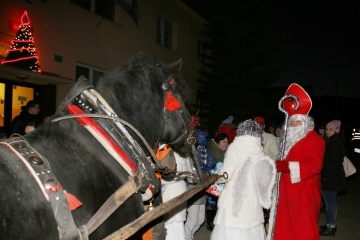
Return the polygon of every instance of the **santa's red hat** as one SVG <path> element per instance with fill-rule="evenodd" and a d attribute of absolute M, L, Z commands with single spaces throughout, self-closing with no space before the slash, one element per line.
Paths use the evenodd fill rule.
<path fill-rule="evenodd" d="M 306 91 L 299 85 L 295 83 L 292 83 L 287 90 L 285 94 L 286 95 L 287 95 L 291 94 L 296 96 L 299 102 L 299 107 L 296 111 L 297 103 L 293 98 L 286 98 L 283 102 L 283 109 L 288 112 L 289 116 L 289 117 L 293 115 L 298 114 L 308 115 L 308 114 L 312 107 L 312 103 L 311 99 Z"/>

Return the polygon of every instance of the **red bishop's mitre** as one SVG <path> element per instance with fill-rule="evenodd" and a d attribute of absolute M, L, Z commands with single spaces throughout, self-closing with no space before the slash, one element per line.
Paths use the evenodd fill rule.
<path fill-rule="evenodd" d="M 292 83 L 287 90 L 285 94 L 285 95 L 289 95 L 290 94 L 295 95 L 298 99 L 300 105 L 298 109 L 299 110 L 295 110 L 297 106 L 297 102 L 292 98 L 288 98 L 283 101 L 283 109 L 288 112 L 289 116 L 289 117 L 296 114 L 301 114 L 308 115 L 308 114 L 312 107 L 312 103 L 311 99 L 306 91 L 299 85 L 295 83 Z"/>

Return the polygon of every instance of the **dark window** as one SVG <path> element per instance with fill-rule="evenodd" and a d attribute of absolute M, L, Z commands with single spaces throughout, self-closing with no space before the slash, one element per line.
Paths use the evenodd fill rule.
<path fill-rule="evenodd" d="M 211 54 L 211 50 L 207 49 L 203 41 L 199 40 L 198 43 L 198 59 L 201 63 L 206 64 L 210 63 L 212 61 L 210 60 Z"/>
<path fill-rule="evenodd" d="M 95 86 L 96 86 L 100 79 L 106 72 L 102 70 L 95 68 L 83 64 L 79 64 L 79 62 L 76 66 L 76 82 L 81 75 L 82 75 L 89 80 L 92 85 Z"/>
<path fill-rule="evenodd" d="M 75 80 L 77 81 L 80 76 L 84 76 L 85 78 L 89 79 L 90 75 L 90 70 L 89 68 L 77 65 L 76 68 L 76 75 Z"/>
<path fill-rule="evenodd" d="M 173 49 L 173 24 L 168 21 L 163 17 L 162 16 L 158 16 L 157 19 L 157 37 L 156 41 L 157 43 L 170 49 Z"/>

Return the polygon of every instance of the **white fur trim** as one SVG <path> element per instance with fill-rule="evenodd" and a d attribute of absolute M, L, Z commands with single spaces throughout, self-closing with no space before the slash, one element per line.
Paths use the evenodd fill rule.
<path fill-rule="evenodd" d="M 297 183 L 301 181 L 300 174 L 300 167 L 299 162 L 295 161 L 289 161 L 289 165 L 291 181 L 292 184 Z"/>

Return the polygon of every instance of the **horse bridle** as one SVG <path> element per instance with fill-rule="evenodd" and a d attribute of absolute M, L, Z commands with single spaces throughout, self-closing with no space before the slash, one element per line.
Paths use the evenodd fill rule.
<path fill-rule="evenodd" d="M 176 83 L 175 79 L 170 79 L 167 83 L 163 83 L 162 88 L 165 94 L 166 98 L 164 104 L 164 109 L 163 111 L 165 123 L 164 132 L 164 136 L 166 133 L 166 129 L 170 129 L 170 127 L 167 127 L 170 121 L 171 117 L 175 115 L 179 115 L 182 123 L 182 134 L 175 139 L 170 142 L 167 142 L 167 144 L 172 145 L 187 141 L 187 143 L 191 144 L 195 144 L 196 140 L 192 137 L 193 131 L 190 131 L 190 125 L 187 125 L 186 123 L 184 111 L 185 105 L 180 103 L 178 99 L 173 95 L 172 86 Z M 172 101 L 172 103 L 168 104 L 167 103 L 168 101 Z M 169 106 L 167 105 L 171 106 L 173 107 L 167 107 Z"/>
<path fill-rule="evenodd" d="M 191 172 L 177 172 L 174 180 L 181 180 L 186 178 L 193 183 L 203 182 L 202 171 L 198 160 L 197 153 L 195 147 L 196 140 L 193 136 L 195 129 L 193 122 L 194 122 L 194 118 L 187 126 L 184 114 L 184 104 L 181 104 L 177 98 L 172 94 L 172 86 L 176 83 L 175 79 L 171 79 L 167 82 L 162 85 L 162 89 L 164 90 L 166 97 L 164 105 L 164 111 L 165 125 L 164 136 L 166 133 L 166 129 L 171 128 L 166 126 L 169 122 L 168 119 L 171 118 L 171 115 L 178 114 L 182 122 L 182 134 L 174 140 L 166 144 L 172 145 L 170 144 L 175 144 L 183 142 L 191 145 L 191 151 L 198 176 L 198 177 Z"/>

